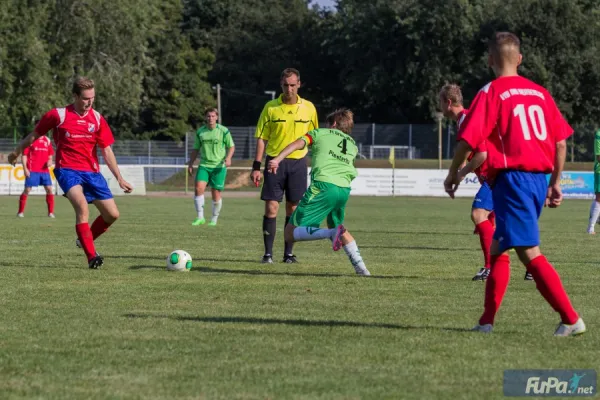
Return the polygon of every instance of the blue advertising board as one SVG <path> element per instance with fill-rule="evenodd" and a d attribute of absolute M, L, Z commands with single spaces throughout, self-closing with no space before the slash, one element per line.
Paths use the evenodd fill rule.
<path fill-rule="evenodd" d="M 590 199 L 594 197 L 594 176 L 593 172 L 581 172 L 563 171 L 561 177 L 560 185 L 565 199 Z M 548 181 L 550 177 L 548 174 Z"/>

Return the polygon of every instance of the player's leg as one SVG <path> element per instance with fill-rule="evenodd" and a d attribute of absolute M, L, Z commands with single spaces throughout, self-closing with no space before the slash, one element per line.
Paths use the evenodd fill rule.
<path fill-rule="evenodd" d="M 196 219 L 192 223 L 193 226 L 201 225 L 205 223 L 204 212 L 205 197 L 204 196 L 205 191 L 210 175 L 210 171 L 207 167 L 199 166 L 197 170 L 195 186 L 195 193 L 194 202 L 197 215 Z"/>
<path fill-rule="evenodd" d="M 515 171 L 501 173 L 498 177 L 493 193 L 495 209 L 498 222 L 492 246 L 492 269 L 486 285 L 486 297 L 484 314 L 480 320 L 479 326 L 493 324 L 495 314 L 499 307 L 508 284 L 509 276 L 509 259 L 506 250 L 515 248 L 520 258 L 526 265 L 527 270 L 533 275 L 539 291 L 560 314 L 565 332 L 576 334 L 572 329 L 586 329 L 581 326 L 575 326 L 580 323 L 578 317 L 573 309 L 563 288 L 557 273 L 539 251 L 539 234 L 538 219 L 541 214 L 546 196 L 547 184 L 545 175 L 540 173 L 527 173 Z"/>
<path fill-rule="evenodd" d="M 595 197 L 590 206 L 589 221 L 587 231 L 588 234 L 595 234 L 595 225 L 597 222 L 600 215 L 600 173 L 594 172 L 594 185 Z"/>
<path fill-rule="evenodd" d="M 88 204 L 92 203 L 96 206 L 100 213 L 93 223 L 90 230 L 92 238 L 92 242 L 105 232 L 119 217 L 119 212 L 114 201 L 112 193 L 109 188 L 106 180 L 102 174 L 98 172 L 81 172 L 82 185 L 83 193 Z M 95 259 L 90 262 L 90 268 L 97 268 L 103 264 L 103 258 L 97 252 Z"/>
<path fill-rule="evenodd" d="M 286 166 L 285 159 L 280 166 L 275 174 L 269 172 L 266 167 L 271 157 L 267 157 L 263 174 L 264 178 L 261 194 L 261 200 L 265 201 L 265 206 L 262 227 L 264 247 L 264 253 L 261 263 L 272 263 L 273 246 L 276 233 L 276 218 L 279 208 L 279 203 L 283 200 L 284 190 L 282 183 Z"/>
<path fill-rule="evenodd" d="M 46 194 L 46 200 L 48 211 L 48 217 L 55 218 L 54 211 L 54 196 L 51 177 L 49 173 L 44 173 L 41 179 L 41 183 L 44 187 Z"/>
<path fill-rule="evenodd" d="M 26 182 L 26 186 L 25 186 L 23 191 L 19 198 L 19 205 L 17 217 L 24 217 L 24 212 L 26 205 L 29 193 L 31 192 L 32 187 L 28 186 L 27 177 Z"/>
<path fill-rule="evenodd" d="M 357 244 L 353 236 L 345 229 L 343 224 L 345 217 L 345 207 L 349 198 L 350 190 L 349 188 L 338 188 L 338 200 L 336 205 L 327 218 L 327 223 L 329 227 L 337 227 L 338 235 L 341 234 L 341 237 L 334 237 L 333 241 L 334 251 L 336 246 L 336 241 L 340 240 L 340 244 L 343 248 L 355 271 L 359 275 L 369 276 L 371 275 L 364 262 Z"/>
<path fill-rule="evenodd" d="M 307 178 L 308 174 L 306 158 L 296 160 L 292 159 L 284 160 L 287 164 L 285 172 L 286 172 L 284 186 L 286 198 L 286 215 L 284 227 L 289 223 L 291 216 L 303 197 L 308 185 Z M 293 242 L 285 241 L 283 262 L 288 263 L 296 263 L 297 259 L 293 254 Z"/>
<path fill-rule="evenodd" d="M 76 242 L 78 247 L 82 248 L 88 260 L 88 266 L 91 268 L 97 268 L 102 265 L 102 259 L 98 262 L 92 235 L 88 221 L 89 216 L 88 201 L 85 195 L 83 187 L 84 183 L 82 172 L 68 169 L 55 169 L 54 173 L 58 184 L 74 209 L 76 216 L 76 224 L 75 229 L 78 238 Z"/>
<path fill-rule="evenodd" d="M 484 267 L 480 269 L 478 273 L 473 277 L 472 281 L 485 280 L 489 274 L 489 270 L 491 261 L 490 249 L 494 233 L 494 225 L 489 219 L 490 214 L 493 210 L 493 205 L 492 192 L 490 186 L 484 182 L 475 197 L 473 203 L 471 213 L 471 218 L 475 226 L 475 232 L 479 235 L 480 243 L 484 258 Z"/>
<path fill-rule="evenodd" d="M 227 169 L 223 167 L 214 169 L 211 174 L 209 184 L 211 186 L 212 200 L 212 217 L 209 226 L 216 226 L 219 215 L 222 208 L 222 197 L 221 193 L 224 189 L 226 179 Z"/>
<path fill-rule="evenodd" d="M 94 200 L 93 203 L 96 207 L 100 213 L 100 214 L 94 221 L 91 227 L 93 238 L 95 240 L 100 236 L 105 233 L 112 224 L 119 218 L 120 214 L 117 205 L 113 198 L 102 200 Z"/>
<path fill-rule="evenodd" d="M 286 242 L 293 243 L 297 241 L 309 241 L 327 239 L 333 240 L 337 231 L 336 225 L 327 229 L 320 229 L 321 222 L 326 219 L 335 204 L 335 193 L 331 193 L 326 184 L 318 182 L 313 182 L 306 192 L 291 216 L 290 220 L 285 229 L 285 238 Z"/>
<path fill-rule="evenodd" d="M 561 323 L 555 333 L 556 336 L 570 336 L 584 333 L 586 329 L 585 324 L 574 309 L 561 281 L 559 274 L 552 265 L 541 252 L 539 246 L 531 247 L 516 247 L 515 249 L 521 261 L 533 276 L 538 290 L 543 297 L 560 316 Z"/>

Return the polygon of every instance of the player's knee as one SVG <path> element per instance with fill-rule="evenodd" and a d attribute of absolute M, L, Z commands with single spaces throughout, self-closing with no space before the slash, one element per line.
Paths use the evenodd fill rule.
<path fill-rule="evenodd" d="M 47 194 L 52 194 L 52 187 L 45 187 L 45 190 Z"/>
<path fill-rule="evenodd" d="M 108 217 L 109 221 L 105 221 L 107 222 L 112 223 L 116 221 L 120 216 L 120 214 L 119 210 L 115 207 L 115 208 L 110 210 L 105 217 Z"/>
<path fill-rule="evenodd" d="M 277 215 L 279 207 L 279 203 L 275 201 L 267 201 L 265 204 L 265 216 L 268 218 L 275 218 Z"/>
<path fill-rule="evenodd" d="M 471 218 L 474 224 L 478 224 L 488 219 L 489 213 L 490 212 L 484 209 L 480 209 L 474 208 L 476 209 L 472 209 L 471 216 Z"/>
<path fill-rule="evenodd" d="M 31 191 L 32 188 L 30 187 L 25 187 L 23 193 L 23 194 L 28 195 Z"/>
<path fill-rule="evenodd" d="M 600 204 L 600 193 L 595 193 L 595 198 L 596 202 L 599 202 Z"/>
<path fill-rule="evenodd" d="M 298 203 L 299 202 L 292 202 L 286 201 L 286 213 L 287 215 L 291 215 L 297 207 Z"/>

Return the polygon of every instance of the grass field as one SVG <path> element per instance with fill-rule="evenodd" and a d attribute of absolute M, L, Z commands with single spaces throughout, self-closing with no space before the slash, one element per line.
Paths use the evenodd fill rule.
<path fill-rule="evenodd" d="M 44 197 L 30 197 L 25 219 L 15 219 L 18 197 L 0 197 L 2 295 L 0 299 L 0 399 L 501 399 L 504 369 L 599 368 L 599 238 L 585 234 L 589 202 L 570 200 L 557 210 L 546 210 L 541 221 L 543 249 L 559 271 L 570 296 L 588 326 L 588 333 L 579 338 L 553 338 L 558 317 L 535 290 L 535 283 L 523 281 L 524 271 L 513 254 L 512 280 L 492 336 L 467 332 L 476 322 L 482 308 L 484 285 L 470 280 L 481 265 L 478 237 L 472 234 L 469 199 L 395 198 L 351 198 L 346 225 L 353 232 L 373 278 L 357 277 L 343 252 L 333 254 L 327 242 L 300 243 L 294 250 L 302 264 L 264 266 L 257 262 L 262 255 L 262 202 L 253 198 L 226 198 L 218 227 L 190 227 L 194 214 L 192 198 L 117 198 L 122 217 L 96 245 L 106 259 L 102 270 L 88 270 L 82 251 L 74 247 L 74 214 L 64 198 L 57 199 L 57 220 L 46 219 Z M 165 271 L 165 259 L 171 250 L 186 249 L 194 258 L 194 269 L 187 274 Z M 276 238 L 277 262 L 282 254 L 282 229 Z"/>

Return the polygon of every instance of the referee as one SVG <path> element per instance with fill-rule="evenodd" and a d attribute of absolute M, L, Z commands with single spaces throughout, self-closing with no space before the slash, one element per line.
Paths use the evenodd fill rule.
<path fill-rule="evenodd" d="M 306 159 L 307 149 L 299 150 L 292 153 L 281 162 L 276 174 L 268 173 L 266 167 L 270 159 L 275 157 L 288 145 L 304 135 L 309 131 L 318 128 L 318 121 L 316 109 L 312 103 L 298 96 L 298 90 L 301 86 L 299 70 L 288 68 L 282 71 L 280 82 L 282 93 L 278 98 L 268 102 L 264 107 L 257 124 L 255 136 L 257 138 L 256 155 L 251 176 L 252 180 L 257 186 L 261 179 L 261 163 L 263 155 L 266 151 L 266 158 L 264 174 L 264 181 L 261 194 L 261 200 L 265 201 L 265 210 L 263 220 L 263 235 L 265 252 L 261 262 L 272 264 L 273 245 L 276 232 L 276 218 L 279 208 L 279 203 L 283 200 L 284 192 L 286 199 L 286 214 L 285 225 L 287 225 L 292 214 L 307 188 L 307 166 Z M 283 263 L 297 263 L 296 258 L 293 254 L 293 243 L 285 242 Z"/>

